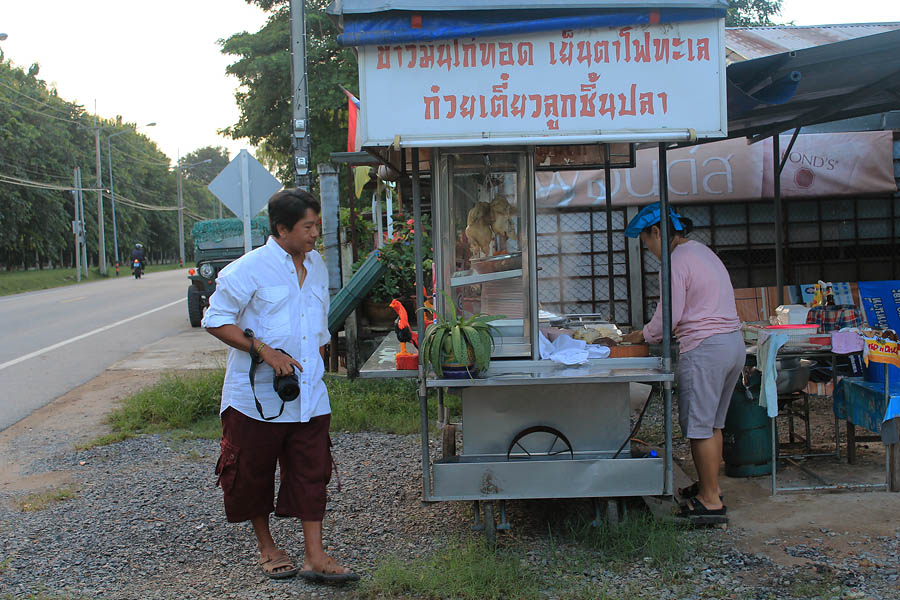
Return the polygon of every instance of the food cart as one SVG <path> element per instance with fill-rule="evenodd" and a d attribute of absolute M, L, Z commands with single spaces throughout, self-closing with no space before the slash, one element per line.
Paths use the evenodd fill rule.
<path fill-rule="evenodd" d="M 587 498 L 607 500 L 607 519 L 618 520 L 624 497 L 673 495 L 671 315 L 668 254 L 662 256 L 661 285 L 665 336 L 660 356 L 595 359 L 571 366 L 540 359 L 542 316 L 536 228 L 535 174 L 540 170 L 610 168 L 633 165 L 635 144 L 657 144 L 659 149 L 658 196 L 665 212 L 668 207 L 666 151 L 671 144 L 721 137 L 726 133 L 724 39 L 725 2 L 719 0 L 589 1 L 530 3 L 527 9 L 507 0 L 426 2 L 343 0 L 328 8 L 343 27 L 338 42 L 358 48 L 361 110 L 357 135 L 364 149 L 412 179 L 417 255 L 421 266 L 421 188 L 425 173 L 431 185 L 436 309 L 443 313 L 447 297 L 465 314 L 499 314 L 490 368 L 475 378 L 438 378 L 418 367 L 424 501 L 466 500 L 475 502 L 476 520 L 490 536 L 495 530 L 494 502 L 499 502 L 501 527 L 507 527 L 503 501 L 510 499 Z M 665 404 L 665 444 L 660 455 L 633 456 L 629 387 L 634 382 L 659 384 Z M 462 448 L 432 460 L 428 441 L 427 390 L 460 395 L 462 408 Z M 405 375 L 393 369 L 394 338 L 389 338 L 360 373 L 364 378 Z M 611 249 L 610 184 L 606 183 L 607 243 Z M 433 276 L 417 268 L 418 306 L 423 306 L 422 283 Z M 423 314 L 418 312 L 418 330 L 424 334 Z M 663 247 L 668 248 L 668 231 L 663 227 Z"/>

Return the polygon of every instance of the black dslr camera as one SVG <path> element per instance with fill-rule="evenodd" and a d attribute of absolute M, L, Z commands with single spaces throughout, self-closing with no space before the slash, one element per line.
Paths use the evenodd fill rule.
<path fill-rule="evenodd" d="M 292 370 L 290 374 L 286 375 L 275 375 L 273 382 L 274 390 L 283 402 L 287 402 L 292 401 L 298 398 L 300 394 L 300 390 L 298 377 L 292 365 Z M 291 356 L 281 348 L 275 350 L 277 350 L 289 356 Z"/>
<path fill-rule="evenodd" d="M 255 337 L 253 331 L 245 328 L 244 333 L 245 337 L 251 339 L 251 345 L 250 349 L 251 361 L 249 372 L 249 378 L 257 409 L 262 419 L 267 420 L 271 420 L 279 417 L 283 412 L 285 403 L 296 400 L 300 394 L 299 380 L 293 366 L 290 374 L 286 375 L 276 375 L 273 379 L 273 387 L 276 393 L 282 401 L 281 409 L 277 415 L 270 417 L 266 417 L 263 412 L 261 404 L 255 394 L 255 375 L 257 367 L 263 361 L 252 344 L 252 340 Z M 292 358 L 291 355 L 282 349 L 276 347 L 276 350 Z"/>

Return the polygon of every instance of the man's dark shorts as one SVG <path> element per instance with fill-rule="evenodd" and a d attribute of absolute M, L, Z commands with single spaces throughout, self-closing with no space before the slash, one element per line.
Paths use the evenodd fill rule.
<path fill-rule="evenodd" d="M 316 417 L 305 423 L 269 423 L 250 418 L 229 406 L 221 415 L 223 434 L 221 442 L 221 454 L 216 465 L 217 483 L 223 489 L 226 517 L 229 522 L 242 522 L 274 511 L 277 516 L 298 518 L 305 521 L 322 521 L 326 503 L 326 488 L 331 476 L 332 462 L 329 432 L 331 414 Z M 273 505 L 274 497 L 274 481 L 276 462 L 281 465 L 277 505 Z"/>

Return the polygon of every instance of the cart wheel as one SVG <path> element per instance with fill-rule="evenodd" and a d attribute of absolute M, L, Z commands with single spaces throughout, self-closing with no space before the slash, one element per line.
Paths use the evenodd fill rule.
<path fill-rule="evenodd" d="M 497 529 L 494 512 L 494 506 L 492 502 L 482 502 L 485 538 L 490 547 L 496 546 L 497 536 Z"/>

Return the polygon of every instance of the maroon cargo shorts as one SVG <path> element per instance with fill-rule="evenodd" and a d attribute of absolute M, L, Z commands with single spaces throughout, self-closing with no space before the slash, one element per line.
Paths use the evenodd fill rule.
<path fill-rule="evenodd" d="M 217 484 L 223 489 L 226 517 L 229 522 L 244 522 L 254 517 L 273 513 L 282 517 L 295 517 L 305 521 L 322 521 L 326 504 L 326 488 L 331 476 L 332 461 L 329 431 L 331 414 L 314 417 L 309 422 L 273 423 L 253 419 L 230 407 L 221 414 L 223 433 L 221 444 L 221 453 L 216 466 Z M 280 464 L 280 481 L 277 504 L 273 506 L 276 462 Z"/>

